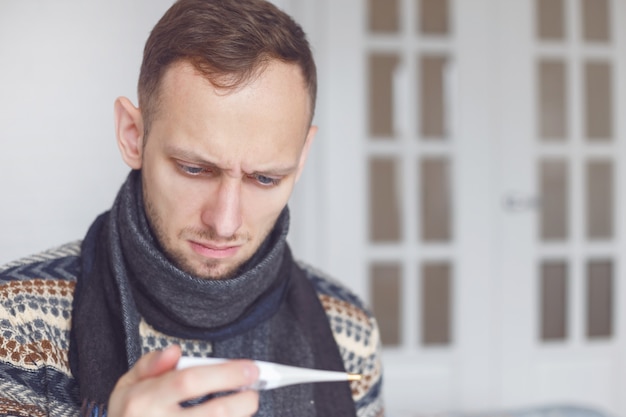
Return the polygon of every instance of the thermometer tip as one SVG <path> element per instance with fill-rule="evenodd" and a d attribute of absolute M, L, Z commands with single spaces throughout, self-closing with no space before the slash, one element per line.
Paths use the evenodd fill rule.
<path fill-rule="evenodd" d="M 360 374 L 353 374 L 349 373 L 348 376 L 348 381 L 360 381 L 362 379 L 362 375 Z"/>

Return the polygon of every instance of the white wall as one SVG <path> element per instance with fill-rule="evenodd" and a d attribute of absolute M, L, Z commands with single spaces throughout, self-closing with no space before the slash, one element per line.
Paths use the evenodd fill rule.
<path fill-rule="evenodd" d="M 153 25 L 173 0 L 112 0 L 92 2 L 74 0 L 36 1 L 5 0 L 0 5 L 0 263 L 81 237 L 95 216 L 109 207 L 120 184 L 128 171 L 119 156 L 114 137 L 112 110 L 114 98 L 125 94 L 136 102 L 136 82 L 144 43 Z"/>
<path fill-rule="evenodd" d="M 121 160 L 115 141 L 113 125 L 113 101 L 120 95 L 129 96 L 136 104 L 136 85 L 144 43 L 151 29 L 174 0 L 108 0 L 104 1 L 64 0 L 47 1 L 41 0 L 3 0 L 0 4 L 0 264 L 73 240 L 82 238 L 95 216 L 109 208 L 128 170 Z M 315 197 L 300 188 L 312 188 L 313 176 L 305 174 L 292 202 L 292 223 L 304 223 L 301 213 L 316 212 L 309 201 Z M 290 239 L 302 258 L 315 261 L 315 245 L 305 231 L 293 226 Z M 274 0 L 275 4 L 289 12 L 296 11 L 292 0 Z M 315 233 L 318 228 L 309 221 L 308 232 Z"/>

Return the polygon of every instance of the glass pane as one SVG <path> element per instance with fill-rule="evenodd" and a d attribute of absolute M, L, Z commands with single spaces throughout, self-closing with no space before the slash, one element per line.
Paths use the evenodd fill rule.
<path fill-rule="evenodd" d="M 569 184 L 567 170 L 567 160 L 547 159 L 540 162 L 540 199 L 541 203 L 540 224 L 540 236 L 543 241 L 562 241 L 567 239 L 569 233 L 568 228 L 569 219 L 568 196 Z"/>
<path fill-rule="evenodd" d="M 602 337 L 610 337 L 613 333 L 613 320 L 612 316 L 613 308 L 613 266 L 611 260 L 596 260 L 588 262 L 587 269 L 587 334 L 589 338 Z"/>
<path fill-rule="evenodd" d="M 419 193 L 421 206 L 421 232 L 422 240 L 426 242 L 445 242 L 451 239 L 452 188 L 451 181 L 450 162 L 445 158 L 424 158 L 421 162 L 421 193 Z"/>
<path fill-rule="evenodd" d="M 583 0 L 582 5 L 584 40 L 592 42 L 608 42 L 610 39 L 610 34 L 609 0 Z"/>
<path fill-rule="evenodd" d="M 398 32 L 399 26 L 398 0 L 368 0 L 369 20 L 369 30 L 372 32 L 382 32 L 391 33 Z"/>
<path fill-rule="evenodd" d="M 564 9 L 563 0 L 536 0 L 537 20 L 537 35 L 540 40 L 563 40 L 565 31 L 564 30 Z"/>
<path fill-rule="evenodd" d="M 566 67 L 563 61 L 551 60 L 544 60 L 539 63 L 539 90 L 540 104 L 539 109 L 540 131 L 540 137 L 544 140 L 564 140 L 567 136 L 567 94 Z"/>
<path fill-rule="evenodd" d="M 614 235 L 613 230 L 614 226 L 613 221 L 614 214 L 613 205 L 614 201 L 613 194 L 614 192 L 612 163 L 609 161 L 592 161 L 587 163 L 587 235 L 589 239 L 611 239 Z"/>
<path fill-rule="evenodd" d="M 369 171 L 370 199 L 369 203 L 370 211 L 370 240 L 375 243 L 392 241 L 396 242 L 400 240 L 400 197 L 397 193 L 398 188 L 397 181 L 397 162 L 391 158 L 371 158 L 369 165 Z"/>
<path fill-rule="evenodd" d="M 393 85 L 394 73 L 399 64 L 400 60 L 397 54 L 381 54 L 375 53 L 370 55 L 369 62 L 369 128 L 370 136 L 390 138 L 394 136 L 394 126 Z"/>
<path fill-rule="evenodd" d="M 400 331 L 401 327 L 401 270 L 399 266 L 394 264 L 375 264 L 370 267 L 370 289 L 372 309 L 380 328 L 382 341 L 384 345 L 389 346 L 399 345 L 401 341 Z"/>
<path fill-rule="evenodd" d="M 451 343 L 451 323 L 452 311 L 451 296 L 452 292 L 451 271 L 450 265 L 446 263 L 438 263 L 436 264 L 424 264 L 422 267 L 422 287 L 421 291 L 422 311 L 422 344 L 427 345 L 446 345 Z"/>
<path fill-rule="evenodd" d="M 564 340 L 567 336 L 567 283 L 568 279 L 567 274 L 567 265 L 561 261 L 544 261 L 541 266 L 541 340 Z"/>
<path fill-rule="evenodd" d="M 446 100 L 446 74 L 448 66 L 448 59 L 444 56 L 424 56 L 421 58 L 420 71 L 419 97 L 421 98 L 420 109 L 420 118 L 421 134 L 423 138 L 430 139 L 435 138 L 442 139 L 448 136 L 447 119 L 448 104 Z"/>
<path fill-rule="evenodd" d="M 420 4 L 419 11 L 420 30 L 422 34 L 429 35 L 445 35 L 449 33 L 449 4 L 448 0 L 418 0 Z"/>
<path fill-rule="evenodd" d="M 585 104 L 586 112 L 586 135 L 589 140 L 607 140 L 611 139 L 613 132 L 612 119 L 613 121 L 612 90 L 611 67 L 609 63 L 605 62 L 587 62 L 585 66 L 585 84 L 586 100 Z"/>

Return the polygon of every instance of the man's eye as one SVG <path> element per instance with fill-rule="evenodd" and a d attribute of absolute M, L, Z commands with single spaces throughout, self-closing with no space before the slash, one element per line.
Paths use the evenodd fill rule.
<path fill-rule="evenodd" d="M 179 164 L 179 168 L 185 173 L 189 175 L 198 175 L 204 172 L 204 168 L 200 167 L 190 166 Z"/>
<path fill-rule="evenodd" d="M 279 184 L 280 183 L 280 179 L 276 179 L 263 175 L 256 174 L 254 177 L 258 183 L 264 186 L 275 186 Z"/>

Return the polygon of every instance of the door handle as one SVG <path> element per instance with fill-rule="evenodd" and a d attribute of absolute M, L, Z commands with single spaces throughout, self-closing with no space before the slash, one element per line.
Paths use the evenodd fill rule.
<path fill-rule="evenodd" d="M 539 208 L 541 203 L 541 198 L 534 196 L 525 196 L 519 193 L 512 192 L 504 196 L 503 203 L 505 210 L 512 212 L 522 212 L 526 211 L 535 210 Z"/>

